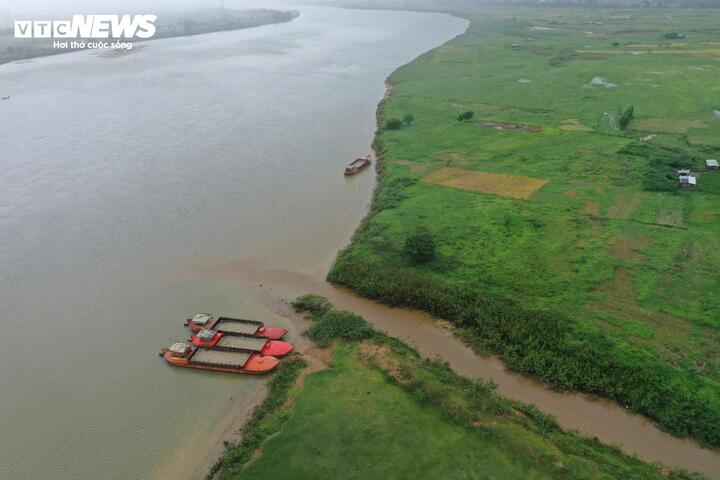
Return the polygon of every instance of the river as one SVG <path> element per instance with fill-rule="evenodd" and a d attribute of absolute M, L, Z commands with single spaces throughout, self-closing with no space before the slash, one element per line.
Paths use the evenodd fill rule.
<path fill-rule="evenodd" d="M 438 14 L 297 7 L 302 16 L 289 23 L 190 37 L 151 41 L 131 55 L 110 59 L 85 51 L 0 66 L 0 95 L 12 97 L 0 103 L 0 315 L 4 329 L 0 341 L 0 476 L 3 480 L 190 478 L 232 414 L 259 399 L 265 380 L 174 369 L 157 356 L 159 348 L 188 335 L 181 322 L 197 310 L 277 320 L 289 328 L 291 341 L 298 336 L 295 325 L 246 300 L 235 279 L 222 275 L 177 275 L 247 258 L 268 259 L 290 270 L 317 275 L 345 242 L 366 211 L 374 183 L 371 170 L 348 180 L 341 174 L 346 163 L 369 150 L 375 127 L 375 110 L 384 90 L 383 81 L 394 69 L 465 30 L 467 21 Z"/>

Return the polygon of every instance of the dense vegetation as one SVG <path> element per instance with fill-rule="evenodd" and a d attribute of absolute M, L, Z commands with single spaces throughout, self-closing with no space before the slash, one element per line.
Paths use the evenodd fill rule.
<path fill-rule="evenodd" d="M 460 12 L 473 20 L 467 33 L 393 73 L 393 93 L 381 108 L 381 119 L 415 112 L 414 128 L 380 132 L 376 140 L 380 180 L 371 209 L 349 248 L 341 253 L 328 279 L 386 303 L 418 308 L 453 321 L 478 348 L 500 354 L 513 369 L 531 374 L 553 386 L 604 395 L 652 418 L 665 430 L 720 446 L 720 295 L 720 173 L 704 171 L 704 159 L 720 157 L 720 115 L 717 108 L 718 83 L 708 80 L 720 74 L 718 11 L 540 10 L 486 10 L 479 14 L 468 8 Z M 420 229 L 432 235 L 438 253 L 427 263 L 408 263 L 404 241 Z M 679 167 L 701 173 L 696 191 L 680 191 L 676 182 Z M 682 32 L 684 43 L 663 40 L 666 32 Z M 455 120 L 462 111 L 474 111 L 472 120 Z"/>
<path fill-rule="evenodd" d="M 368 340 L 343 340 L 332 343 L 334 358 L 331 368 L 306 376 L 301 391 L 291 390 L 289 401 L 249 429 L 268 433 L 259 453 L 254 459 L 241 447 L 242 455 L 235 455 L 232 447 L 216 477 L 224 479 L 276 480 L 305 478 L 406 479 L 430 478 L 575 479 L 701 479 L 696 475 L 678 470 L 668 471 L 624 455 L 616 449 L 563 431 L 554 420 L 532 406 L 498 397 L 493 384 L 460 377 L 446 365 L 436 361 L 423 360 L 411 347 L 370 329 Z M 293 305 L 299 309 L 311 308 L 313 322 L 322 322 L 327 314 L 352 315 L 333 310 L 326 300 L 316 296 L 302 296 Z M 344 327 L 337 323 L 334 338 L 346 338 Z"/>

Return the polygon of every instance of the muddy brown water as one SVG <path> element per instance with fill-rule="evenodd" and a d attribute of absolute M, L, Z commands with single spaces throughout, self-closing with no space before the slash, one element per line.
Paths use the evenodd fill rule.
<path fill-rule="evenodd" d="M 292 317 L 288 302 L 298 294 L 312 292 L 326 296 L 339 308 L 352 311 L 368 319 L 377 328 L 414 346 L 424 356 L 446 360 L 457 373 L 473 378 L 492 379 L 498 386 L 498 392 L 506 397 L 537 405 L 542 410 L 555 416 L 562 427 L 596 437 L 605 443 L 619 445 L 625 451 L 652 462 L 660 462 L 671 467 L 683 467 L 701 472 L 713 478 L 720 478 L 720 451 L 705 449 L 692 440 L 676 438 L 660 430 L 645 417 L 629 411 L 612 401 L 587 395 L 552 391 L 542 384 L 527 377 L 508 370 L 499 358 L 491 356 L 479 356 L 454 335 L 448 325 L 421 312 L 389 307 L 357 296 L 348 290 L 331 285 L 316 275 L 285 271 L 274 267 L 266 261 L 246 260 L 217 266 L 194 274 L 199 275 L 221 275 L 238 280 L 253 292 L 248 298 L 271 310 L 280 317 Z"/>

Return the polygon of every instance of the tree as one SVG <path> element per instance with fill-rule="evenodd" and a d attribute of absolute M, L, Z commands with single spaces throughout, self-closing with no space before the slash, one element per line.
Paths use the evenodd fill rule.
<path fill-rule="evenodd" d="M 402 121 L 396 118 L 391 118 L 386 121 L 385 125 L 388 130 L 398 130 L 402 128 Z"/>
<path fill-rule="evenodd" d="M 414 115 L 407 113 L 403 118 L 403 122 L 404 122 L 406 126 L 410 126 L 414 121 L 415 119 Z"/>
<path fill-rule="evenodd" d="M 467 111 L 463 113 L 459 115 L 458 114 L 457 120 L 461 122 L 466 120 L 470 120 L 473 118 L 474 114 L 475 113 L 471 111 Z"/>
<path fill-rule="evenodd" d="M 621 130 L 625 130 L 628 126 L 633 118 L 634 112 L 634 107 L 629 105 L 622 114 L 619 120 L 619 125 Z"/>
<path fill-rule="evenodd" d="M 405 242 L 403 252 L 414 264 L 423 264 L 428 262 L 434 258 L 436 254 L 436 245 L 430 233 L 426 232 L 418 232 L 408 237 Z"/>

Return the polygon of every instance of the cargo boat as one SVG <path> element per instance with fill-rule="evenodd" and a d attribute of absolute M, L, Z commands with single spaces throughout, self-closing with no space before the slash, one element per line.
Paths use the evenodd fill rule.
<path fill-rule="evenodd" d="M 293 350 L 293 345 L 287 342 L 259 337 L 244 335 L 233 334 L 225 332 L 204 329 L 190 336 L 190 341 L 197 347 L 229 351 L 237 351 L 258 352 L 266 356 L 281 357 L 286 355 Z"/>
<path fill-rule="evenodd" d="M 344 175 L 348 176 L 356 174 L 371 164 L 371 156 L 366 154 L 366 156 L 358 158 L 345 168 Z"/>
<path fill-rule="evenodd" d="M 205 329 L 224 332 L 232 334 L 236 334 L 267 338 L 274 340 L 279 340 L 287 333 L 286 329 L 274 326 L 266 326 L 260 321 L 222 317 L 218 317 L 215 321 L 212 314 L 201 313 L 196 315 L 191 319 L 187 320 L 186 325 L 195 333 Z"/>
<path fill-rule="evenodd" d="M 252 374 L 260 374 L 267 373 L 275 369 L 280 361 L 272 356 L 265 356 L 256 352 L 233 352 L 195 347 L 191 344 L 182 342 L 176 342 L 168 348 L 163 348 L 160 353 L 170 365 L 193 368 L 225 372 Z"/>

